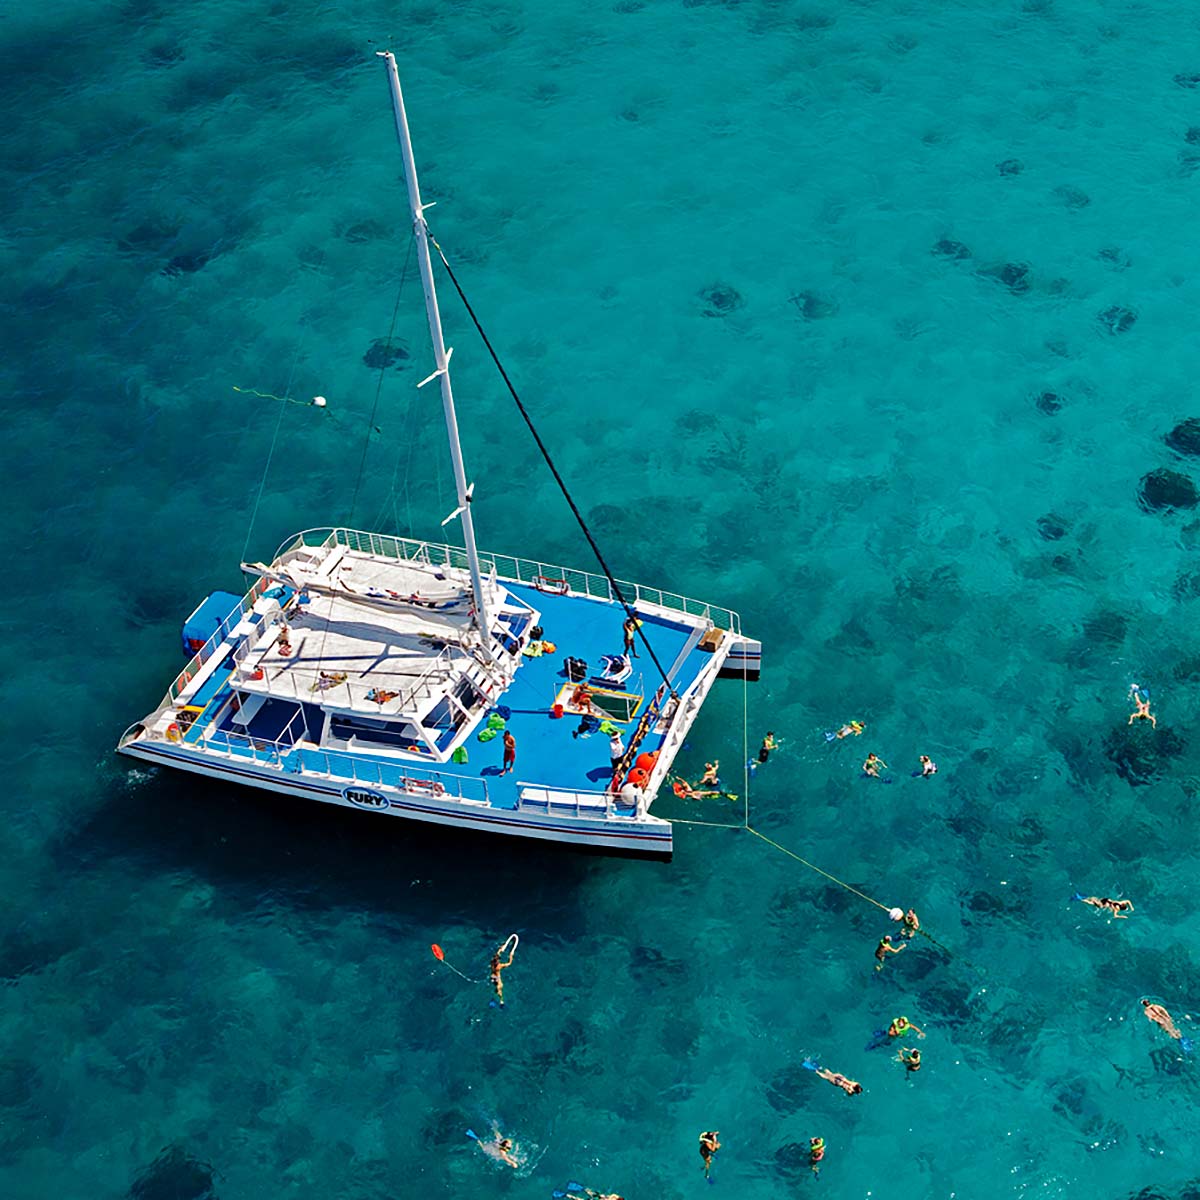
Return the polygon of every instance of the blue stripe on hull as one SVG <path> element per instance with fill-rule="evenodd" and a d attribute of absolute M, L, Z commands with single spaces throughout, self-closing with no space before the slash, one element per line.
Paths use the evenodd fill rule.
<path fill-rule="evenodd" d="M 603 843 L 583 839 L 602 838 L 617 841 L 619 848 L 668 859 L 672 852 L 672 834 L 640 833 L 617 829 L 580 829 L 517 818 L 499 819 L 466 811 L 448 811 L 389 794 L 390 811 L 426 820 L 430 823 L 485 832 L 497 832 L 548 840 L 559 840 L 566 844 L 589 848 L 607 848 Z M 344 799 L 342 787 L 325 785 L 291 774 L 280 780 L 252 771 L 231 765 L 209 763 L 202 757 L 181 754 L 156 744 L 132 742 L 120 749 L 122 753 L 213 776 L 246 782 L 286 796 L 292 789 L 305 792 L 322 801 L 338 803 L 342 807 L 356 807 Z M 348 779 L 345 786 L 354 787 L 354 781 Z"/>

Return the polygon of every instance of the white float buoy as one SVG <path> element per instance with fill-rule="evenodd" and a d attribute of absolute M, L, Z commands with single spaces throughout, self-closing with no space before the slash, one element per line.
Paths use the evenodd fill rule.
<path fill-rule="evenodd" d="M 904 918 L 904 913 L 902 909 L 898 907 L 894 907 L 889 910 L 889 917 L 894 921 L 900 921 Z"/>
<path fill-rule="evenodd" d="M 323 396 L 318 395 L 313 397 L 312 402 L 313 406 L 321 408 L 326 407 L 327 403 L 327 399 Z"/>

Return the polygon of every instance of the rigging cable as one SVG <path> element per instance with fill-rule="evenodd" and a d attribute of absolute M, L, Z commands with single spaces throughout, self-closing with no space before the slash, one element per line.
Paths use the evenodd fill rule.
<path fill-rule="evenodd" d="M 379 405 L 383 381 L 389 364 L 386 353 L 380 367 L 372 411 L 364 437 L 364 444 L 351 504 L 349 525 L 353 527 L 356 507 L 368 452 L 371 433 L 375 426 L 377 410 Z M 387 347 L 390 352 L 402 294 L 412 256 L 413 241 L 410 237 L 409 245 L 397 293 L 387 340 Z"/>
<path fill-rule="evenodd" d="M 429 232 L 429 239 L 437 251 L 445 269 L 538 447 L 603 571 L 615 596 L 629 619 L 635 622 L 637 634 L 641 639 L 672 697 L 677 695 L 641 624 L 611 571 L 593 535 L 584 519 L 498 356 L 474 311 L 436 238 Z"/>
<path fill-rule="evenodd" d="M 597 543 L 566 485 L 540 435 L 464 292 L 440 245 L 430 231 L 429 239 L 437 251 L 445 269 L 551 472 L 611 586 L 616 597 L 630 619 L 637 620 L 635 612 L 626 600 Z M 765 843 L 883 911 L 889 912 L 888 906 L 805 859 L 752 827 L 749 822 L 749 765 L 745 769 L 744 815 L 741 824 L 722 823 L 680 818 L 674 823 L 745 830 Z M 639 622 L 636 630 L 672 696 L 677 694 Z M 747 682 L 744 677 L 744 761 L 748 764 L 748 733 L 745 716 L 745 695 Z M 921 928 L 918 932 L 953 957 L 952 952 Z M 980 969 L 967 962 L 974 970 Z"/>
<path fill-rule="evenodd" d="M 275 398 L 279 400 L 278 417 L 249 522 L 245 541 L 240 561 L 246 561 L 256 519 L 264 492 L 266 483 L 280 433 L 283 418 L 287 404 L 291 402 L 290 393 L 304 340 L 302 336 L 297 345 L 287 380 L 283 395 Z M 248 390 L 235 387 L 235 392 Z"/>

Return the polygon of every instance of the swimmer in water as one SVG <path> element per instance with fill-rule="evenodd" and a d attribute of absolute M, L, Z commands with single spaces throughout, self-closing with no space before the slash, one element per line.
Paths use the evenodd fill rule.
<path fill-rule="evenodd" d="M 840 740 L 849 736 L 860 736 L 865 728 L 865 724 L 856 720 L 848 722 L 844 725 L 833 734 L 833 738 Z"/>
<path fill-rule="evenodd" d="M 880 768 L 887 768 L 887 764 L 873 753 L 869 753 L 866 759 L 862 765 L 862 769 L 865 774 L 875 778 L 880 778 Z"/>
<path fill-rule="evenodd" d="M 1183 1036 L 1164 1006 L 1152 1002 L 1147 998 L 1143 998 L 1141 1002 L 1146 1017 L 1165 1031 L 1173 1039 L 1182 1040 Z"/>
<path fill-rule="evenodd" d="M 718 790 L 700 790 L 692 787 L 688 781 L 681 779 L 675 779 L 672 784 L 673 793 L 681 799 L 699 799 L 722 795 Z"/>
<path fill-rule="evenodd" d="M 894 946 L 891 941 L 890 935 L 886 935 L 880 940 L 875 953 L 876 962 L 875 971 L 881 971 L 886 960 L 886 956 L 890 954 L 896 954 L 902 951 L 905 947 L 904 945 L 898 946 Z"/>
<path fill-rule="evenodd" d="M 501 1161 L 515 1169 L 521 1165 L 513 1153 L 514 1144 L 512 1139 L 502 1136 L 494 1126 L 492 1140 L 484 1141 L 478 1138 L 472 1131 L 468 1130 L 467 1135 L 476 1141 L 480 1148 L 488 1157 Z"/>
<path fill-rule="evenodd" d="M 817 1076 L 830 1082 L 845 1091 L 847 1095 L 857 1095 L 862 1093 L 863 1089 L 861 1084 L 851 1080 L 842 1074 L 833 1072 L 825 1068 L 820 1068 L 816 1070 Z"/>
<path fill-rule="evenodd" d="M 919 760 L 921 767 L 921 777 L 928 777 L 937 773 L 937 764 L 933 762 L 929 756 L 925 755 L 920 755 Z"/>
<path fill-rule="evenodd" d="M 920 928 L 920 923 L 914 908 L 909 908 L 902 918 L 903 924 L 901 932 L 901 936 L 907 939 L 913 938 Z"/>
<path fill-rule="evenodd" d="M 719 1140 L 719 1131 L 704 1131 L 699 1136 L 699 1153 L 703 1160 L 705 1177 L 709 1179 L 713 1156 L 721 1147 Z"/>
<path fill-rule="evenodd" d="M 1136 683 L 1131 686 L 1129 697 L 1135 704 L 1135 710 L 1129 717 L 1127 724 L 1132 725 L 1135 720 L 1146 720 L 1150 721 L 1152 728 L 1156 728 L 1156 718 L 1150 711 L 1150 699 L 1148 694 L 1143 692 Z"/>
<path fill-rule="evenodd" d="M 888 1039 L 905 1036 L 910 1031 L 915 1032 L 919 1038 L 925 1039 L 926 1034 L 921 1029 L 910 1022 L 906 1016 L 900 1016 L 892 1020 L 887 1031 Z"/>
<path fill-rule="evenodd" d="M 515 944 L 510 944 L 511 940 L 505 944 L 510 946 L 508 960 L 502 962 L 500 956 L 504 946 L 498 948 L 491 958 L 489 971 L 490 979 L 496 994 L 500 1008 L 504 1006 L 503 991 L 503 983 L 501 972 L 511 966 L 516 948 Z"/>
<path fill-rule="evenodd" d="M 1116 919 L 1128 919 L 1128 913 L 1135 911 L 1133 903 L 1127 899 L 1113 899 L 1105 897 L 1085 897 L 1077 894 L 1077 898 L 1086 904 L 1110 912 Z"/>
<path fill-rule="evenodd" d="M 718 773 L 719 769 L 719 759 L 714 761 L 705 763 L 705 769 L 700 781 L 701 786 L 719 788 L 720 782 Z"/>
<path fill-rule="evenodd" d="M 908 1073 L 915 1073 L 921 1069 L 921 1053 L 919 1049 L 902 1047 L 898 1053 L 896 1061 L 904 1063 Z"/>
<path fill-rule="evenodd" d="M 561 1193 L 564 1200 L 624 1200 L 618 1193 L 601 1193 L 592 1189 L 584 1187 L 580 1192 L 566 1190 Z"/>
<path fill-rule="evenodd" d="M 825 1145 L 823 1137 L 812 1137 L 810 1140 L 810 1166 L 815 1175 L 819 1175 L 819 1164 L 822 1162 L 825 1155 Z"/>

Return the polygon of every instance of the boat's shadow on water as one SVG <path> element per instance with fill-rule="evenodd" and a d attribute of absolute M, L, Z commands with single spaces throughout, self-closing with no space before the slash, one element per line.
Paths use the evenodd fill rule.
<path fill-rule="evenodd" d="M 445 828 L 287 797 L 182 773 L 128 769 L 119 764 L 110 785 L 88 820 L 70 830 L 55 852 L 73 864 L 130 860 L 138 874 L 191 872 L 253 909 L 267 892 L 275 903 L 308 910 L 357 909 L 418 920 L 427 915 L 497 926 L 526 920 L 532 911 L 557 914 L 557 925 L 574 906 L 576 888 L 600 862 L 597 856 L 567 846 Z"/>

